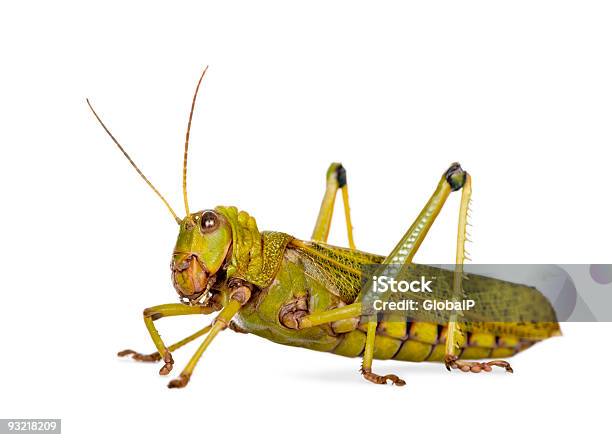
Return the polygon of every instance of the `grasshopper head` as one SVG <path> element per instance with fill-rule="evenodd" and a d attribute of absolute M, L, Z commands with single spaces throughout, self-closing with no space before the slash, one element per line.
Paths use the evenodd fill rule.
<path fill-rule="evenodd" d="M 159 191 L 143 173 L 134 162 L 130 156 L 102 121 L 88 99 L 87 103 L 95 117 L 103 128 L 140 176 L 160 199 L 178 224 L 180 228 L 171 263 L 172 281 L 182 301 L 192 305 L 205 300 L 210 288 L 213 284 L 229 253 L 232 242 L 232 229 L 227 219 L 216 210 L 209 210 L 190 213 L 187 195 L 187 166 L 189 139 L 192 120 L 197 94 L 207 69 L 207 66 L 201 74 L 193 96 L 185 138 L 182 187 L 186 215 L 182 220 Z"/>
<path fill-rule="evenodd" d="M 217 274 L 222 267 L 228 255 L 232 240 L 232 233 L 230 225 L 222 215 L 213 210 L 205 210 L 188 215 L 181 221 L 179 233 L 172 257 L 171 267 L 173 285 L 183 301 L 193 304 L 205 299 L 209 289 L 214 283 Z"/>

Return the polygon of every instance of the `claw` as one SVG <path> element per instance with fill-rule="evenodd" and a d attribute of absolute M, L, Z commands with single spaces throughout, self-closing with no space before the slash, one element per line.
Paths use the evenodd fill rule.
<path fill-rule="evenodd" d="M 183 373 L 181 373 L 178 378 L 171 380 L 168 384 L 168 388 L 181 388 L 185 387 L 188 383 L 190 379 L 190 375 Z"/>
<path fill-rule="evenodd" d="M 487 364 L 500 367 L 505 369 L 507 372 L 512 373 L 513 373 L 513 370 L 511 366 L 507 361 L 495 360 L 496 361 L 491 361 L 487 363 Z"/>
<path fill-rule="evenodd" d="M 392 383 L 393 384 L 397 386 L 403 386 L 407 383 L 406 382 L 397 376 L 393 374 L 391 374 L 383 377 L 385 384 L 387 380 L 390 380 Z"/>

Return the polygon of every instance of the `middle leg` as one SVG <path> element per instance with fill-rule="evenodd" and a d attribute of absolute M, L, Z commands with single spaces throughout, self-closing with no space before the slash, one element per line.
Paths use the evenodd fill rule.
<path fill-rule="evenodd" d="M 155 361 L 159 355 L 159 360 L 164 360 L 164 365 L 160 370 L 159 375 L 167 375 L 172 370 L 174 362 L 171 353 L 170 347 L 166 347 L 155 326 L 154 321 L 164 317 L 188 315 L 193 314 L 210 314 L 218 310 L 218 306 L 191 306 L 183 304 L 164 304 L 144 309 L 143 316 L 145 325 L 157 350 L 157 354 L 143 355 L 132 350 L 123 350 L 118 353 L 120 357 L 132 354 L 133 359 L 144 361 Z M 200 332 L 206 333 L 208 330 L 203 329 L 175 344 L 174 349 L 178 348 L 198 337 Z"/>

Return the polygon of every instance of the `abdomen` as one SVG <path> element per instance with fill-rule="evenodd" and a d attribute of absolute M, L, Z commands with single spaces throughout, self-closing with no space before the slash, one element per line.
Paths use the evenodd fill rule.
<path fill-rule="evenodd" d="M 375 342 L 374 359 L 390 359 L 415 362 L 442 362 L 444 358 L 447 326 L 421 322 L 391 323 L 379 322 Z M 509 335 L 495 335 L 491 333 L 465 332 L 460 344 L 459 358 L 464 359 L 477 359 L 510 357 L 534 344 L 537 340 L 521 338 Z M 364 326 L 341 336 L 337 345 L 331 352 L 335 354 L 352 357 L 361 356 L 364 350 L 366 335 Z"/>

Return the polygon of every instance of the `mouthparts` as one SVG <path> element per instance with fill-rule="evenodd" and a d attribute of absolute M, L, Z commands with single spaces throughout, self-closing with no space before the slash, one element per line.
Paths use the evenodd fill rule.
<path fill-rule="evenodd" d="M 189 303 L 194 304 L 204 297 L 208 290 L 212 281 L 215 281 L 209 275 L 205 267 L 195 254 L 174 254 L 171 265 L 173 285 L 182 299 L 187 299 Z"/>

